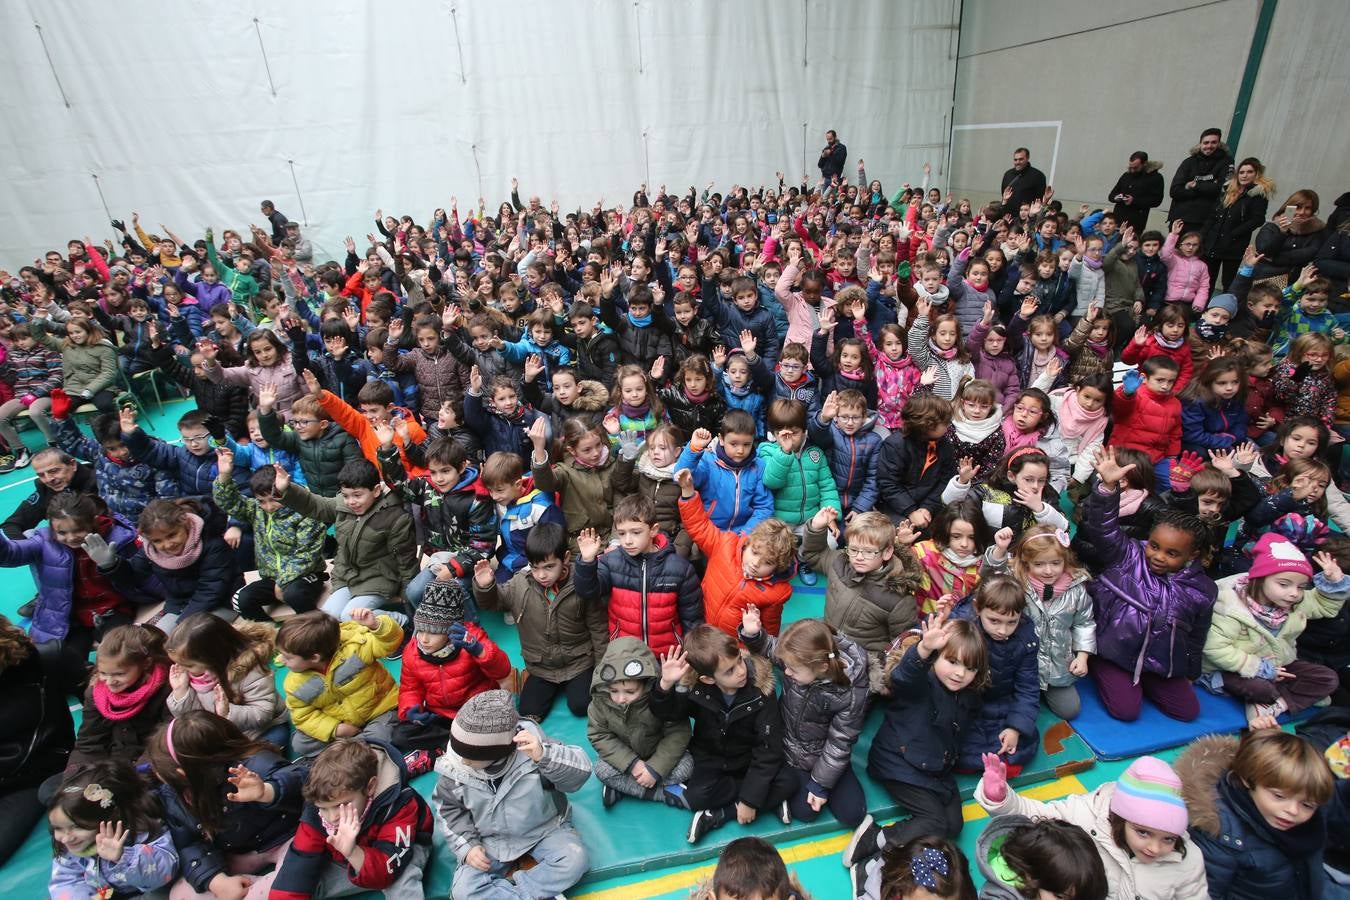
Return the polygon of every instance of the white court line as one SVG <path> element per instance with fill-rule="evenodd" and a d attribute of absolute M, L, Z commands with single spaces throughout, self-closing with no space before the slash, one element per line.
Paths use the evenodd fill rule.
<path fill-rule="evenodd" d="M 1044 121 L 1033 121 L 956 125 L 952 127 L 952 131 L 964 131 L 1017 128 L 1055 128 L 1056 134 L 1050 167 L 1046 180 L 1048 185 L 1053 185 L 1062 129 L 1062 120 L 1046 120 Z"/>
<path fill-rule="evenodd" d="M 35 482 L 37 477 L 31 476 L 27 478 L 7 485 L 0 486 L 0 493 L 8 490 Z M 165 442 L 173 445 L 181 444 L 181 438 L 170 441 Z M 29 450 L 30 454 L 40 452 Z"/>

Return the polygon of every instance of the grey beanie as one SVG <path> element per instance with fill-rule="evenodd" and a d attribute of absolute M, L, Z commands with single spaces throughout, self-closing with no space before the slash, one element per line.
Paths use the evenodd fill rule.
<path fill-rule="evenodd" d="M 519 719 L 511 694 L 505 690 L 493 689 L 473 696 L 459 710 L 451 724 L 450 749 L 464 759 L 480 761 L 494 761 L 504 758 L 514 750 L 514 737 Z"/>
<path fill-rule="evenodd" d="M 466 596 L 464 587 L 458 579 L 447 581 L 433 579 L 426 588 L 422 602 L 418 605 L 413 618 L 413 627 L 415 632 L 434 634 L 448 634 L 452 624 L 465 620 Z"/>
<path fill-rule="evenodd" d="M 1227 311 L 1231 318 L 1237 314 L 1238 306 L 1238 300 L 1236 296 L 1230 293 L 1217 294 L 1209 300 L 1206 309 L 1222 309 Z"/>

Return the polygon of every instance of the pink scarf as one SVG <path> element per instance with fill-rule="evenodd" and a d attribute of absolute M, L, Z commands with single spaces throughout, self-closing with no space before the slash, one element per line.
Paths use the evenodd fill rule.
<path fill-rule="evenodd" d="M 116 721 L 126 720 L 138 714 L 145 708 L 151 697 L 163 687 L 167 679 L 167 666 L 160 664 L 154 667 L 138 688 L 121 693 L 112 693 L 101 679 L 94 682 L 92 691 L 94 702 L 100 714 L 107 720 Z"/>
<path fill-rule="evenodd" d="M 1061 595 L 1066 591 L 1072 582 L 1072 576 L 1068 571 L 1063 571 L 1051 586 L 1047 596 L 1046 584 L 1033 576 L 1027 575 L 1027 582 L 1035 591 L 1037 596 L 1048 599 Z"/>
<path fill-rule="evenodd" d="M 951 360 L 957 357 L 958 351 L 958 347 L 954 345 L 951 349 L 944 350 L 938 347 L 935 343 L 930 340 L 929 345 L 930 351 L 935 355 L 945 360 Z"/>
<path fill-rule="evenodd" d="M 202 518 L 190 512 L 187 516 L 189 531 L 188 539 L 179 555 L 169 555 L 155 549 L 149 541 L 145 541 L 143 549 L 147 557 L 152 563 L 161 568 L 174 571 L 184 569 L 197 562 L 201 553 L 204 522 Z"/>
<path fill-rule="evenodd" d="M 1104 433 L 1108 422 L 1105 407 L 1092 414 L 1083 410 L 1077 399 L 1075 389 L 1066 388 L 1055 392 L 1061 399 L 1060 407 L 1057 413 L 1057 418 L 1061 434 L 1066 437 L 1077 439 L 1081 445 L 1089 444 Z"/>
<path fill-rule="evenodd" d="M 603 446 L 601 458 L 593 465 L 586 464 L 580 458 L 573 456 L 573 463 L 577 469 L 586 470 L 598 469 L 605 466 L 609 460 L 609 446 Z"/>
<path fill-rule="evenodd" d="M 1042 433 L 1039 428 L 1030 432 L 1022 432 L 1014 422 L 1011 416 L 1005 416 L 1002 423 L 1002 431 L 1005 441 L 1005 451 L 1010 452 L 1025 447 L 1035 447 Z"/>
<path fill-rule="evenodd" d="M 1119 517 L 1133 516 L 1139 509 L 1147 495 L 1147 491 L 1140 489 L 1127 489 L 1120 492 Z"/>

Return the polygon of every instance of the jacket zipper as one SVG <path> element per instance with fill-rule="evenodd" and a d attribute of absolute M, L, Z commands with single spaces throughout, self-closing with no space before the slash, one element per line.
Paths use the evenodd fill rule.
<path fill-rule="evenodd" d="M 649 642 L 649 632 L 647 595 L 648 591 L 647 582 L 647 561 L 644 555 L 642 563 L 642 584 L 640 601 L 641 605 L 642 631 L 644 644 Z"/>

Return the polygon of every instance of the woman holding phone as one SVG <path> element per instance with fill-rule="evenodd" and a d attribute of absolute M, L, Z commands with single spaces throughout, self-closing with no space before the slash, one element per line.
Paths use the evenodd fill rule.
<path fill-rule="evenodd" d="M 1274 219 L 1263 226 L 1256 236 L 1255 248 L 1264 257 L 1256 265 L 1252 278 L 1254 282 L 1274 278 L 1283 278 L 1285 281 L 1305 265 L 1313 261 L 1322 247 L 1326 234 L 1325 222 L 1316 216 L 1320 202 L 1317 193 L 1310 189 L 1302 189 L 1295 192 L 1287 199 Z"/>

